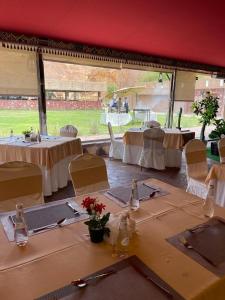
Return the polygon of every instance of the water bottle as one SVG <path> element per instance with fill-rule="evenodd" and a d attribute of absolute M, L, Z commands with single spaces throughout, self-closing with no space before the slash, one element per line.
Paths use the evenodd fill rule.
<path fill-rule="evenodd" d="M 130 241 L 128 229 L 127 218 L 128 218 L 127 214 L 125 214 L 121 216 L 121 218 L 119 228 L 119 229 L 116 246 L 116 254 L 120 257 L 124 257 L 128 255 L 129 251 L 129 245 Z"/>
<path fill-rule="evenodd" d="M 10 138 L 13 138 L 13 129 L 11 129 L 10 132 Z"/>
<path fill-rule="evenodd" d="M 138 193 L 137 181 L 138 180 L 134 179 L 132 181 L 132 188 L 130 200 L 130 206 L 131 210 L 135 210 L 134 211 L 138 210 L 140 205 Z"/>
<path fill-rule="evenodd" d="M 204 215 L 207 217 L 212 218 L 214 214 L 214 185 L 212 184 L 210 184 L 208 193 L 207 197 L 204 201 L 203 207 Z"/>
<path fill-rule="evenodd" d="M 28 233 L 27 226 L 25 221 L 23 208 L 23 204 L 17 204 L 16 207 L 16 215 L 15 226 L 15 230 L 14 235 L 16 244 L 19 246 L 24 246 L 27 244 L 28 240 Z"/>

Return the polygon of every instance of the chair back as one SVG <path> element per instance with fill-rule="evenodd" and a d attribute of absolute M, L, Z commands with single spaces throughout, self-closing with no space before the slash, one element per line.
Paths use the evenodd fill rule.
<path fill-rule="evenodd" d="M 106 167 L 104 159 L 98 156 L 87 153 L 83 154 L 84 155 L 79 155 L 73 159 L 70 163 L 69 168 L 70 175 L 72 180 L 75 193 L 75 195 L 79 195 L 106 189 L 110 187 L 109 186 Z"/>
<path fill-rule="evenodd" d="M 218 148 L 220 157 L 220 161 L 221 163 L 225 163 L 225 138 L 221 138 L 218 142 Z"/>
<path fill-rule="evenodd" d="M 186 164 L 187 176 L 193 178 L 200 179 L 204 179 L 207 175 L 208 171 L 207 160 L 206 152 L 206 148 L 205 144 L 201 141 L 196 139 L 192 139 L 194 140 L 191 140 L 185 145 L 184 150 L 186 160 Z"/>
<path fill-rule="evenodd" d="M 60 130 L 60 136 L 69 137 L 76 137 L 78 133 L 78 132 L 77 128 L 72 125 L 67 125 L 63 127 Z"/>
<path fill-rule="evenodd" d="M 148 128 L 161 127 L 161 124 L 158 122 L 154 120 L 150 120 L 152 121 L 146 121 L 144 122 L 144 126 Z"/>
<path fill-rule="evenodd" d="M 24 207 L 29 207 L 35 205 L 44 203 L 42 189 L 42 174 L 41 170 L 38 166 L 31 163 L 24 162 L 18 161 L 13 161 L 11 162 L 7 162 L 0 165 L 0 211 L 4 211 L 15 210 L 16 203 L 23 203 Z"/>
<path fill-rule="evenodd" d="M 165 134 L 165 132 L 160 128 L 155 128 L 157 127 L 153 128 L 152 128 L 144 130 L 143 136 L 144 142 L 144 148 L 148 147 L 150 144 L 154 143 L 158 145 L 163 146 L 163 142 Z"/>
<path fill-rule="evenodd" d="M 111 141 L 114 140 L 115 140 L 114 134 L 113 133 L 112 126 L 110 122 L 108 122 L 108 129 Z"/>

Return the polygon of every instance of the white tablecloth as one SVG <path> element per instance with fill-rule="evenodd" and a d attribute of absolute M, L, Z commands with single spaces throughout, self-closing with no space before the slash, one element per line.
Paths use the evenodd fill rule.
<path fill-rule="evenodd" d="M 42 171 L 43 181 L 43 192 L 44 196 L 50 196 L 52 192 L 56 192 L 60 188 L 62 188 L 66 186 L 70 178 L 68 170 L 68 166 L 71 160 L 77 155 L 82 153 L 82 149 L 80 139 L 78 139 L 67 137 L 47 137 L 43 137 L 43 138 L 41 143 L 24 143 L 21 137 L 5 138 L 0 138 L 0 162 L 2 163 L 8 161 L 24 161 L 36 164 L 40 167 Z"/>
<path fill-rule="evenodd" d="M 110 122 L 112 126 L 120 126 L 128 124 L 132 119 L 131 115 L 128 113 L 111 113 L 104 112 L 101 116 L 101 124 L 108 124 L 108 122 Z"/>

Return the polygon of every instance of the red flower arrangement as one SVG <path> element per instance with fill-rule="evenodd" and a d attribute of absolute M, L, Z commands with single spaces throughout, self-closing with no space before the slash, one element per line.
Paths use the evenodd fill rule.
<path fill-rule="evenodd" d="M 104 229 L 104 232 L 108 234 L 109 234 L 109 229 L 105 227 L 105 226 L 109 219 L 110 215 L 110 213 L 108 213 L 104 215 L 101 217 L 101 215 L 103 211 L 106 207 L 103 203 L 99 203 L 97 199 L 97 198 L 86 197 L 82 202 L 82 205 L 84 209 L 85 207 L 90 217 L 90 219 L 84 223 L 90 227 L 88 228 L 96 229 L 100 229 L 100 228 Z"/>

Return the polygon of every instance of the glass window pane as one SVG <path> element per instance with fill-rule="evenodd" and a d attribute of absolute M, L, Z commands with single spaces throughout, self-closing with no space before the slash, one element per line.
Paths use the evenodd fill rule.
<path fill-rule="evenodd" d="M 140 127 L 143 121 L 150 119 L 157 120 L 164 126 L 168 109 L 170 86 L 169 76 L 155 72 L 139 70 L 123 69 L 117 69 L 71 64 L 56 62 L 45 61 L 45 82 L 47 93 L 47 124 L 49 134 L 58 135 L 60 128 L 68 124 L 71 124 L 77 127 L 79 135 L 82 139 L 94 139 L 108 137 L 108 133 L 107 122 L 112 122 L 114 133 L 121 135 L 130 127 Z"/>
<path fill-rule="evenodd" d="M 38 106 L 38 102 L 37 97 L 17 96 L 0 96 L 0 136 L 9 136 L 12 129 L 15 135 L 21 135 L 23 131 L 28 130 L 32 127 L 35 131 L 39 130 L 39 121 Z"/>

